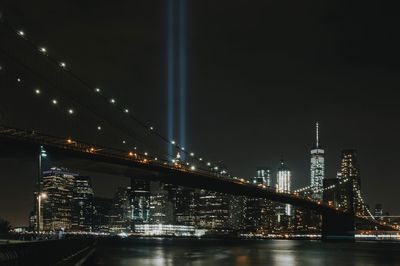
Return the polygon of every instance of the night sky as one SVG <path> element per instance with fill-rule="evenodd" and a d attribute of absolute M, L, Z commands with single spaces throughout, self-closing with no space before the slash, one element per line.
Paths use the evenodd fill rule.
<path fill-rule="evenodd" d="M 314 144 L 314 123 L 319 120 L 321 143 L 326 152 L 326 177 L 334 178 L 338 169 L 341 149 L 358 149 L 362 180 L 362 195 L 371 206 L 381 202 L 384 208 L 394 214 L 399 214 L 397 191 L 400 184 L 397 167 L 400 157 L 400 125 L 398 121 L 400 107 L 398 103 L 400 47 L 398 35 L 399 23 L 396 8 L 388 3 L 372 1 L 303 1 L 285 0 L 281 1 L 193 0 L 188 2 L 188 53 L 187 144 L 195 151 L 215 160 L 222 160 L 234 175 L 253 177 L 256 166 L 269 166 L 276 169 L 282 157 L 293 172 L 294 187 L 309 185 L 309 152 Z M 23 28 L 35 43 L 46 46 L 52 54 L 65 60 L 73 71 L 88 81 L 112 92 L 117 99 L 124 98 L 135 109 L 135 113 L 144 120 L 150 121 L 165 133 L 166 124 L 165 47 L 165 1 L 125 0 L 114 3 L 105 0 L 43 1 L 2 0 L 0 4 L 0 11 L 7 22 L 17 28 Z M 0 216 L 8 219 L 15 225 L 25 225 L 32 205 L 32 194 L 36 168 L 32 157 L 1 158 Z M 111 196 L 116 186 L 126 183 L 126 179 L 93 173 L 97 194 Z M 9 114 L 2 113 L 6 119 Z"/>

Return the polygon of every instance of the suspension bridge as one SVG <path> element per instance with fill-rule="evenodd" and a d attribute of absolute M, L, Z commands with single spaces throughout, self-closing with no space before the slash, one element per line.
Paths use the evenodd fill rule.
<path fill-rule="evenodd" d="M 324 202 L 314 200 L 307 196 L 308 187 L 294 191 L 280 193 L 269 187 L 252 185 L 243 179 L 232 175 L 223 165 L 198 154 L 179 144 L 176 140 L 165 137 L 156 126 L 139 118 L 129 105 L 112 96 L 112 91 L 94 86 L 71 70 L 66 62 L 53 56 L 48 49 L 33 42 L 23 30 L 14 28 L 3 20 L 0 24 L 0 59 L 1 65 L 0 74 L 2 91 L 14 90 L 14 94 L 10 98 L 2 97 L 2 105 L 7 107 L 6 111 L 7 115 L 1 120 L 0 137 L 3 147 L 13 148 L 19 146 L 28 147 L 40 154 L 40 146 L 50 151 L 66 154 L 76 157 L 141 170 L 148 178 L 173 184 L 242 196 L 262 198 L 281 203 L 289 204 L 315 211 L 322 216 L 322 237 L 354 237 L 356 219 L 370 224 L 380 230 L 394 230 L 393 228 L 376 220 L 366 208 L 367 216 L 356 216 L 352 210 L 342 210 Z M 344 184 L 350 180 L 343 180 Z"/>

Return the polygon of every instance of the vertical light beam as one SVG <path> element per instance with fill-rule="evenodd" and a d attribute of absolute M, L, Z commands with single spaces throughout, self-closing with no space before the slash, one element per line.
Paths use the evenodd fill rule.
<path fill-rule="evenodd" d="M 166 9 L 166 27 L 167 25 L 166 34 L 166 47 L 167 59 L 166 57 L 167 78 L 166 83 L 167 81 L 167 136 L 169 141 L 173 140 L 174 128 L 174 17 L 174 0 L 167 0 Z M 173 148 L 171 144 L 167 144 L 168 155 L 173 157 Z"/>
<path fill-rule="evenodd" d="M 182 146 L 186 147 L 186 116 L 187 108 L 186 104 L 187 84 L 187 26 L 187 20 L 186 16 L 187 8 L 187 0 L 179 0 L 179 102 L 179 132 L 180 142 Z"/>

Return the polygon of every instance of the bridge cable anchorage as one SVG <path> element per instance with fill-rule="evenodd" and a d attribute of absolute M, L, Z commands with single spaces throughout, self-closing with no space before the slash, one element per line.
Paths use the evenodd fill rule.
<path fill-rule="evenodd" d="M 15 29 L 4 21 L 0 23 L 2 23 L 15 33 L 20 36 L 29 43 L 32 48 L 41 53 L 46 55 L 46 57 L 50 62 L 63 69 L 66 73 L 86 87 L 91 92 L 95 92 L 99 95 L 101 95 L 101 90 L 92 86 L 87 82 L 71 71 L 66 69 L 66 62 L 57 60 L 49 55 L 47 49 L 44 47 L 40 47 L 33 42 L 26 38 L 26 34 L 21 30 L 17 30 Z M 149 124 L 144 122 L 140 119 L 130 113 L 128 108 L 122 108 L 116 104 L 115 98 L 113 102 L 117 108 L 119 110 L 129 115 L 129 118 L 141 126 L 148 129 L 156 136 L 169 145 L 171 145 L 171 141 L 166 138 L 160 133 L 154 129 L 154 127 L 149 125 Z M 173 146 L 182 153 L 188 154 L 188 158 L 192 157 L 194 159 L 198 162 L 203 164 L 205 162 L 202 157 L 195 157 L 194 153 L 188 152 L 182 145 L 176 144 Z M 102 96 L 103 100 L 108 101 L 108 98 Z M 221 174 L 226 174 L 225 170 L 224 173 L 218 173 Z M 213 163 L 214 166 L 219 164 Z M 209 168 L 214 170 L 215 168 Z M 21 31 L 23 33 L 21 36 Z M 208 164 L 205 166 L 209 166 Z"/>

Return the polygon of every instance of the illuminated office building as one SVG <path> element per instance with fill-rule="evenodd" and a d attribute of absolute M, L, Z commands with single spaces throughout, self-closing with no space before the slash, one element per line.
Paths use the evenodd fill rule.
<path fill-rule="evenodd" d="M 286 166 L 283 160 L 281 160 L 281 162 L 277 172 L 277 178 L 276 191 L 279 193 L 290 193 L 291 189 L 291 184 L 292 180 L 291 171 Z M 278 216 L 284 215 L 289 216 L 291 216 L 292 212 L 292 208 L 290 204 L 285 204 L 284 208 L 278 214 Z"/>
<path fill-rule="evenodd" d="M 50 231 L 67 230 L 71 229 L 72 223 L 73 194 L 75 182 L 75 179 L 79 174 L 71 173 L 66 169 L 53 167 L 49 170 L 43 172 L 42 181 L 42 192 L 47 194 L 46 199 L 42 201 L 43 225 L 43 229 L 46 231 Z"/>
<path fill-rule="evenodd" d="M 94 194 L 90 177 L 78 176 L 75 178 L 75 182 L 73 192 L 73 199 L 72 222 L 72 226 L 73 230 L 84 231 L 92 231 L 93 219 L 93 200 Z"/>
<path fill-rule="evenodd" d="M 165 184 L 164 187 L 168 192 L 169 201 L 171 201 L 173 205 L 173 211 L 174 223 L 178 225 L 196 225 L 196 190 L 194 189 L 169 184 Z"/>
<path fill-rule="evenodd" d="M 341 201 L 340 203 L 342 208 L 352 211 L 358 215 L 364 215 L 364 207 L 361 200 L 361 179 L 359 171 L 358 158 L 356 150 L 342 150 L 341 169 L 341 179 L 345 184 L 342 189 L 341 197 Z"/>
<path fill-rule="evenodd" d="M 117 233 L 120 232 L 129 232 L 133 227 L 133 208 L 131 200 L 131 195 L 132 191 L 131 187 L 118 187 L 113 200 L 113 204 L 112 209 L 110 215 L 110 230 Z"/>
<path fill-rule="evenodd" d="M 322 194 L 323 182 L 325 171 L 324 149 L 320 146 L 319 141 L 319 123 L 316 123 L 316 143 L 315 147 L 311 150 L 311 168 L 310 166 L 311 174 L 311 188 L 313 192 L 312 197 L 316 200 L 322 200 L 323 195 Z"/>
<path fill-rule="evenodd" d="M 164 189 L 164 184 L 160 182 L 151 182 L 150 187 L 151 194 L 150 195 L 150 211 L 149 224 L 174 224 L 174 218 L 173 216 L 174 212 L 173 207 L 174 209 L 173 203 L 169 199 L 168 195 L 168 191 Z M 136 226 L 135 229 L 136 231 Z"/>
<path fill-rule="evenodd" d="M 216 232 L 220 232 L 229 229 L 230 207 L 230 196 L 222 193 L 204 190 L 200 190 L 197 195 L 196 206 L 196 225 L 201 228 L 210 230 Z"/>
<path fill-rule="evenodd" d="M 132 211 L 131 215 L 131 219 L 134 224 L 141 224 L 148 223 L 150 218 L 150 181 L 144 178 L 131 178 L 131 194 L 129 195 L 130 199 L 131 211 Z"/>
<path fill-rule="evenodd" d="M 272 186 L 272 172 L 270 168 L 266 167 L 258 167 L 256 171 L 257 176 L 253 178 L 252 182 L 255 184 L 259 184 L 264 185 L 270 187 Z"/>

